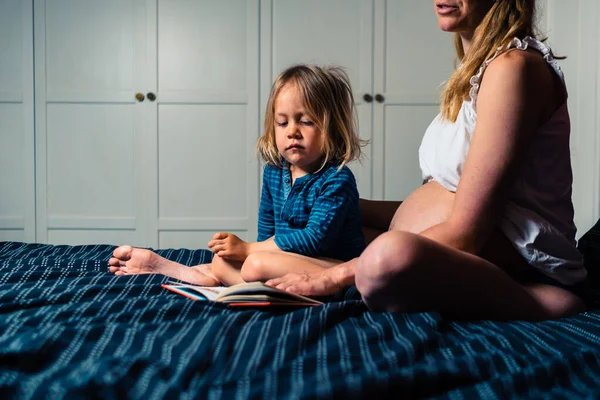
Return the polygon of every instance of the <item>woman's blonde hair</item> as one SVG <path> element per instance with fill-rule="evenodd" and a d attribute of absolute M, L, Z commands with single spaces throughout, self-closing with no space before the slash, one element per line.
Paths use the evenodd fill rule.
<path fill-rule="evenodd" d="M 273 83 L 265 112 L 264 131 L 257 143 L 257 151 L 267 164 L 283 167 L 284 162 L 277 148 L 275 137 L 275 101 L 284 86 L 288 84 L 294 85 L 299 92 L 306 111 L 323 136 L 323 160 L 319 170 L 329 164 L 339 164 L 340 168 L 349 162 L 361 158 L 361 146 L 365 143 L 359 137 L 357 131 L 357 122 L 354 99 L 348 75 L 340 68 L 331 66 L 325 67 L 301 64 L 290 67 L 281 73 Z"/>
<path fill-rule="evenodd" d="M 536 0 L 496 0 L 475 31 L 467 54 L 465 54 L 461 39 L 458 33 L 454 33 L 454 40 L 459 66 L 449 80 L 441 95 L 441 114 L 447 120 L 455 122 L 464 100 L 468 99 L 471 87 L 470 80 L 472 76 L 476 75 L 485 61 L 494 55 L 498 48 L 507 46 L 512 39 L 516 37 L 521 39 L 527 36 L 536 37 L 535 21 L 536 11 Z"/>

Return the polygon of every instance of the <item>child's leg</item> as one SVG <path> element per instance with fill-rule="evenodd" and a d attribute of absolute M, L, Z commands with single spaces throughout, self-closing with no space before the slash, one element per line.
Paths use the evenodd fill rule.
<path fill-rule="evenodd" d="M 109 259 L 109 271 L 118 276 L 124 275 L 141 274 L 160 274 L 183 281 L 195 284 L 209 286 L 216 286 L 220 284 L 219 280 L 215 276 L 212 272 L 210 264 L 203 264 L 192 267 L 185 266 L 181 264 L 168 260 L 149 250 L 145 249 L 133 248 L 130 246 L 121 246 L 113 251 L 113 258 Z"/>
<path fill-rule="evenodd" d="M 341 263 L 342 261 L 331 259 L 319 259 L 288 252 L 258 252 L 249 255 L 243 264 L 241 271 L 241 277 L 245 282 L 256 281 L 265 281 L 282 276 L 289 273 L 309 273 L 321 271 L 322 269 L 331 267 Z"/>
<path fill-rule="evenodd" d="M 211 268 L 215 278 L 219 280 L 223 285 L 227 286 L 231 286 L 237 284 L 244 283 L 241 274 L 242 263 L 237 261 L 227 260 L 215 254 L 212 261 Z"/>

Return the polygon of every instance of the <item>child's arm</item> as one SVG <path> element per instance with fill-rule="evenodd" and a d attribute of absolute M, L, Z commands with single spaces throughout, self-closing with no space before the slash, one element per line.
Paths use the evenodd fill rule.
<path fill-rule="evenodd" d="M 280 250 L 274 242 L 273 237 L 275 230 L 274 211 L 273 202 L 268 183 L 274 181 L 270 176 L 275 170 L 267 164 L 264 169 L 264 176 L 258 218 L 258 241 L 254 243 L 250 243 L 243 240 L 234 234 L 225 232 L 219 232 L 214 235 L 208 246 L 214 253 L 223 258 L 243 262 L 250 253 L 258 251 L 276 251 Z"/>
<path fill-rule="evenodd" d="M 284 251 L 292 252 L 312 257 L 322 255 L 330 246 L 338 235 L 349 213 L 357 213 L 356 218 L 359 219 L 359 199 L 355 180 L 351 171 L 346 167 L 331 176 L 325 181 L 310 213 L 309 219 L 304 229 L 288 234 L 274 236 L 274 242 L 278 248 Z"/>
<path fill-rule="evenodd" d="M 219 232 L 214 235 L 212 240 L 208 243 L 208 247 L 217 255 L 225 259 L 233 260 L 243 262 L 247 258 L 249 254 L 260 251 L 281 251 L 274 241 L 272 237 L 266 240 L 259 242 L 246 242 L 234 234 L 225 232 Z"/>
<path fill-rule="evenodd" d="M 274 209 L 272 197 L 269 187 L 269 182 L 273 181 L 269 176 L 274 172 L 272 167 L 266 165 L 264 169 L 262 190 L 261 195 L 258 218 L 258 234 L 257 241 L 261 242 L 273 237 L 275 233 Z"/>

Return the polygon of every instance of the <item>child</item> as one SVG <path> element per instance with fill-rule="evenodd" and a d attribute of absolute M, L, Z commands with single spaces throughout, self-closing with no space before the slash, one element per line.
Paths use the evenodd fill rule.
<path fill-rule="evenodd" d="M 272 86 L 265 115 L 265 130 L 258 142 L 257 149 L 265 162 L 258 226 L 258 242 L 249 243 L 230 233 L 216 233 L 207 246 L 215 253 L 212 263 L 189 267 L 167 260 L 148 250 L 122 246 L 115 250 L 109 262 L 109 270 L 117 275 L 144 273 L 158 273 L 199 285 L 231 285 L 251 281 L 264 281 L 293 272 L 306 273 L 315 272 L 359 256 L 366 244 L 361 230 L 359 197 L 354 176 L 345 164 L 360 157 L 362 144 L 356 132 L 353 95 L 348 77 L 340 68 L 297 65 L 282 72 Z"/>

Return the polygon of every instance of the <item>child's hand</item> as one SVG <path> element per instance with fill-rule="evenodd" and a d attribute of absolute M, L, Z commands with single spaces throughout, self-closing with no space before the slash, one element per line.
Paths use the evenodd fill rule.
<path fill-rule="evenodd" d="M 213 235 L 213 239 L 208 243 L 208 247 L 217 255 L 225 259 L 244 262 L 248 255 L 248 243 L 244 241 L 234 234 L 223 232 L 218 232 Z"/>

